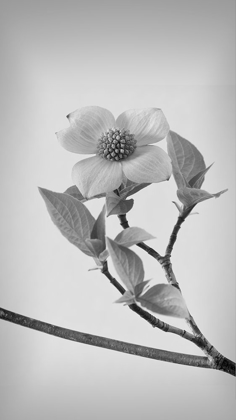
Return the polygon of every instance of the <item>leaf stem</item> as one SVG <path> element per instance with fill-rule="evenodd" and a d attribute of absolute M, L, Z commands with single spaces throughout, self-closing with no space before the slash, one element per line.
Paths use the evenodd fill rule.
<path fill-rule="evenodd" d="M 152 348 L 111 339 L 64 328 L 31 318 L 0 308 L 0 319 L 25 327 L 64 339 L 89 345 L 95 346 L 129 354 L 162 361 L 174 363 L 183 365 L 214 369 L 214 367 L 208 359 L 207 357 L 185 354 Z"/>

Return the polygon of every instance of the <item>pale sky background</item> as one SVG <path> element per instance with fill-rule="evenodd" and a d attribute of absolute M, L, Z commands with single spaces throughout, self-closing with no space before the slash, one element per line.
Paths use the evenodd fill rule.
<path fill-rule="evenodd" d="M 152 328 L 127 308 L 113 303 L 120 295 L 99 272 L 88 272 L 94 262 L 63 238 L 51 221 L 37 186 L 61 192 L 71 185 L 71 167 L 79 160 L 86 157 L 69 153 L 60 147 L 54 133 L 67 126 L 66 114 L 88 104 L 108 108 L 116 117 L 128 108 L 158 107 L 162 109 L 172 129 L 192 142 L 202 152 L 207 165 L 214 163 L 202 188 L 213 193 L 229 187 L 228 192 L 218 199 L 201 203 L 196 209 L 200 214 L 191 217 L 183 224 L 173 255 L 173 267 L 189 308 L 203 332 L 216 348 L 226 356 L 235 359 L 235 70 L 235 0 L 173 1 L 45 1 L 1 1 L 1 136 L 1 264 L 1 307 L 63 327 L 163 349 L 202 355 L 197 348 L 184 340 Z M 62 340 L 1 321 L 0 326 L 1 347 L 0 370 L 0 416 L 2 420 L 50 420 L 137 419 L 159 417 L 163 420 L 172 418 L 230 420 L 235 417 L 235 378 L 224 373 L 149 360 Z M 157 237 L 150 245 L 163 253 L 178 213 L 172 201 L 177 199 L 175 183 L 172 177 L 168 183 L 155 184 L 135 195 L 135 206 L 127 216 L 131 226 L 140 226 Z M 161 283 L 165 281 L 164 274 L 154 261 L 140 250 L 134 249 L 143 259 L 146 277 Z M 120 231 L 117 217 L 108 218 L 108 235 L 113 238 Z M 87 204 L 93 215 L 97 216 L 103 205 L 103 199 Z M 185 321 L 162 317 L 167 322 L 185 328 Z M 164 140 L 159 146 L 166 148 Z"/>

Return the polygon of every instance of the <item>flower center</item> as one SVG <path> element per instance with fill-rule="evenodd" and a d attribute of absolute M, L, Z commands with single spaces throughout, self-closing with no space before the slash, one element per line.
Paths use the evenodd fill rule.
<path fill-rule="evenodd" d="M 134 151 L 136 147 L 136 142 L 137 142 L 134 138 L 134 134 L 130 134 L 129 130 L 112 128 L 107 131 L 107 132 L 103 133 L 98 142 L 98 154 L 103 158 L 105 158 L 111 161 L 119 161 L 126 158 L 131 155 Z"/>

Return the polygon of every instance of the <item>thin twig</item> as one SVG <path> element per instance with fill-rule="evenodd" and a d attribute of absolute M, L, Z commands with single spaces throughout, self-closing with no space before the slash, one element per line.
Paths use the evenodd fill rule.
<path fill-rule="evenodd" d="M 202 345 L 201 344 L 197 336 L 196 338 L 193 334 L 164 322 L 152 315 L 148 312 L 144 310 L 135 303 L 128 306 L 130 309 L 144 319 L 153 326 L 163 331 L 175 334 L 187 340 L 192 342 L 198 346 Z M 103 265 L 101 272 L 106 276 L 114 287 L 122 294 L 124 294 L 125 290 L 121 284 L 112 276 L 108 268 L 108 264 L 106 260 Z"/>
<path fill-rule="evenodd" d="M 185 354 L 152 348 L 120 341 L 72 330 L 60 327 L 31 318 L 0 308 L 0 319 L 25 327 L 32 329 L 51 335 L 68 340 L 85 344 L 95 346 L 129 354 L 162 361 L 191 366 L 206 368 L 213 368 L 213 366 L 210 362 L 207 357 Z"/>
<path fill-rule="evenodd" d="M 170 236 L 169 242 L 166 249 L 165 256 L 167 256 L 168 255 L 170 257 L 175 243 L 177 239 L 177 236 L 183 222 L 185 221 L 186 217 L 182 216 L 179 216 L 177 222 L 174 227 L 172 232 Z"/>

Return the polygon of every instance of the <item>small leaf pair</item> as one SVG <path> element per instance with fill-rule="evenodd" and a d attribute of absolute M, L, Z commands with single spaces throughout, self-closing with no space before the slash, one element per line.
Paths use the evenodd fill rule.
<path fill-rule="evenodd" d="M 99 198 L 106 197 L 106 202 L 107 216 L 114 215 L 126 214 L 128 212 L 132 209 L 134 203 L 134 199 L 126 200 L 127 197 L 136 193 L 140 190 L 150 185 L 146 183 L 140 184 L 135 183 L 129 180 L 126 180 L 126 183 L 121 185 L 118 190 L 118 196 L 116 193 L 112 192 L 105 194 L 105 193 L 94 196 L 88 199 L 84 197 L 77 187 L 74 185 L 68 188 L 65 193 L 70 195 L 82 202 L 86 202 L 88 200 L 95 198 Z"/>
<path fill-rule="evenodd" d="M 142 189 L 147 187 L 148 186 L 152 184 L 148 183 L 140 183 L 138 184 L 126 179 L 125 183 L 120 185 L 119 192 L 120 196 L 124 199 L 125 199 L 130 196 L 137 193 L 138 192 Z"/>
<path fill-rule="evenodd" d="M 134 203 L 134 199 L 127 200 L 121 197 L 115 193 L 111 192 L 106 194 L 106 200 L 107 216 L 114 215 L 119 215 L 128 213 L 132 208 Z"/>
<path fill-rule="evenodd" d="M 201 202 L 214 197 L 216 198 L 228 190 L 226 189 L 215 194 L 211 194 L 204 190 L 200 189 L 204 181 L 206 174 L 212 165 L 206 167 L 203 157 L 196 147 L 192 143 L 178 135 L 177 133 L 170 131 L 167 138 L 167 143 L 168 153 L 172 161 L 173 173 L 178 189 L 176 194 L 183 205 L 182 209 L 177 203 L 175 203 L 181 214 L 189 213 L 197 203 Z"/>
<path fill-rule="evenodd" d="M 145 183 L 138 184 L 126 179 L 126 183 L 121 185 L 117 191 L 119 193 L 111 192 L 106 194 L 106 198 L 107 216 L 114 215 L 120 215 L 128 213 L 132 208 L 135 200 L 131 199 L 127 200 L 127 197 L 136 193 L 151 184 Z"/>
<path fill-rule="evenodd" d="M 90 198 L 85 198 L 80 191 L 76 185 L 72 185 L 74 186 L 69 187 L 64 193 L 74 197 L 75 198 L 83 203 L 89 200 L 96 198 L 102 198 L 106 196 L 106 194 L 104 193 L 96 195 Z"/>
<path fill-rule="evenodd" d="M 127 289 L 121 298 L 116 301 L 116 302 L 130 305 L 135 302 L 139 303 L 144 307 L 154 312 L 159 314 L 182 318 L 189 318 L 189 313 L 186 304 L 179 290 L 172 285 L 162 284 L 158 284 L 150 287 L 150 280 L 144 281 L 144 271 L 143 264 L 139 256 L 127 247 L 131 246 L 145 240 L 152 239 L 153 237 L 142 229 L 136 228 L 129 228 L 122 232 L 113 240 L 107 237 L 107 246 L 115 268 L 117 273 Z"/>
<path fill-rule="evenodd" d="M 93 257 L 98 265 L 107 258 L 105 239 L 105 206 L 104 206 L 96 221 L 84 204 L 73 196 L 66 193 L 58 193 L 42 188 L 38 188 L 44 200 L 52 220 L 66 239 L 87 255 Z"/>

